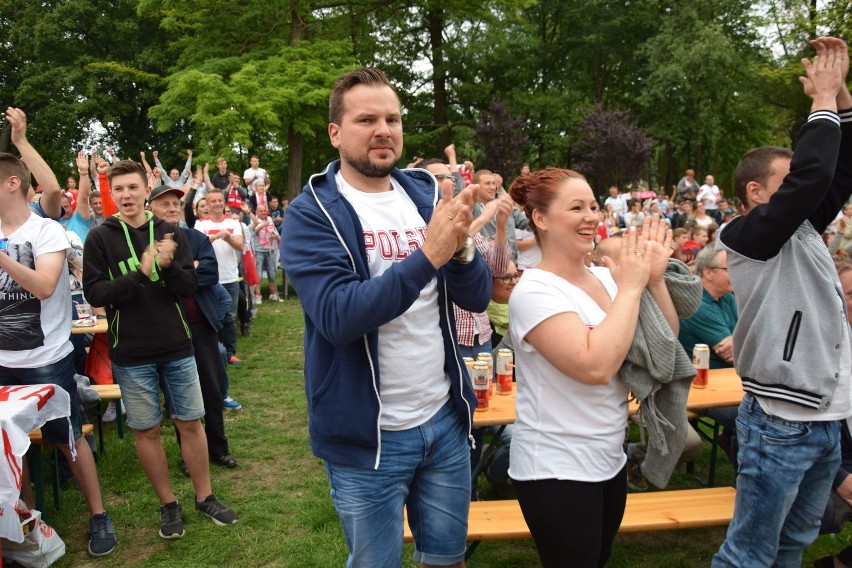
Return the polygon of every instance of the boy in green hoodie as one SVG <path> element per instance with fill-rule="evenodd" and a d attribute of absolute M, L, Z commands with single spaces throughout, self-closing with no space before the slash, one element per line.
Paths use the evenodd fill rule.
<path fill-rule="evenodd" d="M 184 533 L 181 508 L 169 482 L 166 457 L 160 438 L 161 413 L 158 388 L 162 384 L 167 410 L 181 436 L 183 458 L 189 470 L 196 494 L 196 508 L 221 526 L 237 522 L 236 514 L 217 500 L 211 489 L 206 438 L 200 419 L 205 414 L 189 329 L 179 296 L 191 296 L 197 288 L 197 279 L 189 248 L 179 228 L 156 217 L 144 208 L 150 190 L 143 167 L 128 159 L 111 165 L 108 174 L 111 195 L 119 211 L 90 232 L 84 250 L 84 292 L 91 304 L 106 307 L 109 326 L 109 343 L 114 375 L 121 388 L 129 425 L 135 432 L 137 456 L 160 501 L 160 536 L 165 539 L 179 539 Z"/>

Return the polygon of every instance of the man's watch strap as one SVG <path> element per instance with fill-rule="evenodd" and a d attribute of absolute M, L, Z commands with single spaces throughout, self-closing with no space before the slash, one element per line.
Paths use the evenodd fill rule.
<path fill-rule="evenodd" d="M 468 236 L 463 247 L 453 256 L 451 260 L 460 264 L 467 264 L 471 262 L 475 255 L 475 246 L 473 237 Z"/>

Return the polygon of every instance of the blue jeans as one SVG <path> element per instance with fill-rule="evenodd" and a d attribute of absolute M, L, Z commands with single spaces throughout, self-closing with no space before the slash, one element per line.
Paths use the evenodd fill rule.
<path fill-rule="evenodd" d="M 120 386 L 126 412 L 128 426 L 135 430 L 145 430 L 157 426 L 162 420 L 158 388 L 162 387 L 167 411 L 172 420 L 190 421 L 202 418 L 205 413 L 197 368 L 194 357 L 189 357 L 167 362 L 128 366 L 121 366 L 113 363 L 113 376 Z"/>
<path fill-rule="evenodd" d="M 240 284 L 238 281 L 222 285 L 231 296 L 232 301 L 229 310 L 225 315 L 223 319 L 223 328 L 219 331 L 219 336 L 226 349 L 228 357 L 236 354 L 236 344 L 237 340 L 236 331 L 236 323 L 238 319 L 239 296 Z"/>
<path fill-rule="evenodd" d="M 36 368 L 12 368 L 0 366 L 0 385 L 7 386 L 53 384 L 68 392 L 70 400 L 70 418 L 74 439 L 79 439 L 82 435 L 83 412 L 78 398 L 73 361 L 73 353 L 70 353 L 55 363 Z M 68 422 L 64 417 L 47 422 L 42 428 L 44 440 L 60 444 L 68 444 Z"/>
<path fill-rule="evenodd" d="M 402 556 L 403 526 L 403 504 L 407 507 L 408 519 L 416 545 L 414 561 L 435 565 L 450 565 L 462 561 L 465 553 L 470 492 L 470 469 L 466 427 L 458 420 L 451 400 L 430 420 L 417 427 L 401 431 L 381 431 L 380 465 L 378 470 L 326 463 L 326 470 L 331 488 L 331 496 L 341 520 L 349 554 L 346 567 L 399 568 Z"/>
<path fill-rule="evenodd" d="M 225 369 L 224 377 L 224 381 L 220 384 L 221 390 L 222 400 L 228 398 L 229 394 L 229 379 L 227 371 L 228 367 L 228 355 L 226 350 L 223 344 L 219 341 L 218 348 L 220 357 Z"/>
<path fill-rule="evenodd" d="M 765 414 L 753 395 L 746 394 L 740 406 L 736 423 L 739 446 L 735 512 L 724 542 L 712 561 L 712 567 L 746 567 L 775 566 L 781 568 L 802 566 L 803 549 L 816 539 L 835 473 L 840 463 L 840 422 L 803 422 L 789 421 Z"/>

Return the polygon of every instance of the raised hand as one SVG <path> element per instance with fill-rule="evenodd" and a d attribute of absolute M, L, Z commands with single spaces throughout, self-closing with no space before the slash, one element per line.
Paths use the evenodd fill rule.
<path fill-rule="evenodd" d="M 76 164 L 78 172 L 81 175 L 88 173 L 89 165 L 89 160 L 87 155 L 84 150 L 80 150 L 77 154 L 76 160 Z"/>
<path fill-rule="evenodd" d="M 514 207 L 511 198 L 507 195 L 502 195 L 497 200 L 493 200 L 497 203 L 497 209 L 495 215 L 497 228 L 504 227 L 512 213 Z"/>
<path fill-rule="evenodd" d="M 424 253 L 436 269 L 441 267 L 452 258 L 455 253 L 462 249 L 468 236 L 469 227 L 472 220 L 472 212 L 474 200 L 473 193 L 470 188 L 466 188 L 455 197 L 452 196 L 452 188 L 442 189 L 442 196 L 435 209 L 427 228 L 427 236 L 422 248 Z"/>
<path fill-rule="evenodd" d="M 621 246 L 618 259 L 614 260 L 606 255 L 603 259 L 605 266 L 609 267 L 613 277 L 619 289 L 644 289 L 648 282 L 654 257 L 655 250 L 651 241 L 642 240 L 635 228 L 626 230 L 621 240 Z"/>
<path fill-rule="evenodd" d="M 26 143 L 26 130 L 27 126 L 26 119 L 26 114 L 20 108 L 8 107 L 5 114 L 7 120 L 11 126 L 11 142 L 17 146 L 21 143 Z"/>
<path fill-rule="evenodd" d="M 821 38 L 811 42 L 817 51 L 817 55 L 812 62 L 806 57 L 801 60 L 807 76 L 798 78 L 803 85 L 805 94 L 813 100 L 812 111 L 821 110 L 830 110 L 837 111 L 837 97 L 843 85 L 842 72 L 845 59 L 847 73 L 848 71 L 848 52 L 844 55 L 840 54 L 841 44 Z"/>
<path fill-rule="evenodd" d="M 653 250 L 653 260 L 649 277 L 649 283 L 657 283 L 661 282 L 665 273 L 668 264 L 668 260 L 672 253 L 671 245 L 672 237 L 672 230 L 665 221 L 660 218 L 659 214 L 647 215 L 644 220 L 640 240 L 646 242 L 643 244 Z"/>

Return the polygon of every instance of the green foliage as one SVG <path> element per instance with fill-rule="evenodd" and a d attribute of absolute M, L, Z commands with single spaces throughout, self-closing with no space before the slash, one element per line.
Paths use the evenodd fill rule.
<path fill-rule="evenodd" d="M 238 146 L 263 156 L 263 148 L 286 148 L 289 127 L 311 139 L 326 130 L 329 89 L 336 78 L 352 66 L 347 43 L 330 41 L 312 42 L 304 41 L 293 47 L 282 46 L 279 52 L 262 59 L 244 59 L 229 76 L 193 68 L 175 72 L 169 77 L 167 87 L 158 104 L 151 109 L 150 115 L 156 122 L 158 131 L 167 131 L 186 119 L 194 131 L 200 160 L 210 161 L 221 154 L 233 160 Z M 205 68 L 217 68 L 217 61 L 209 61 Z"/>
<path fill-rule="evenodd" d="M 768 143 L 788 144 L 809 106 L 795 77 L 800 73 L 799 58 L 812 52 L 806 41 L 823 32 L 852 38 L 852 0 L 761 0 L 754 5 L 736 0 L 495 0 L 319 0 L 49 0 L 37 3 L 0 0 L 0 98 L 29 112 L 32 139 L 61 175 L 71 166 L 72 151 L 82 144 L 115 145 L 122 156 L 157 148 L 163 156 L 178 156 L 191 147 L 200 159 L 229 155 L 236 169 L 246 165 L 248 153 L 257 153 L 277 184 L 288 177 L 287 190 L 292 193 L 306 176 L 336 154 L 326 140 L 325 98 L 336 75 L 358 64 L 382 67 L 398 89 L 404 113 L 406 156 L 441 156 L 444 146 L 453 141 L 461 158 L 483 159 L 486 152 L 473 133 L 492 100 L 502 100 L 509 115 L 526 117 L 520 133 L 531 141 L 528 154 L 519 158 L 533 166 L 571 166 L 579 142 L 577 126 L 594 104 L 629 110 L 658 143 L 652 177 L 661 184 L 673 184 L 687 166 L 715 175 L 726 188 L 736 161 L 747 148 Z"/>

